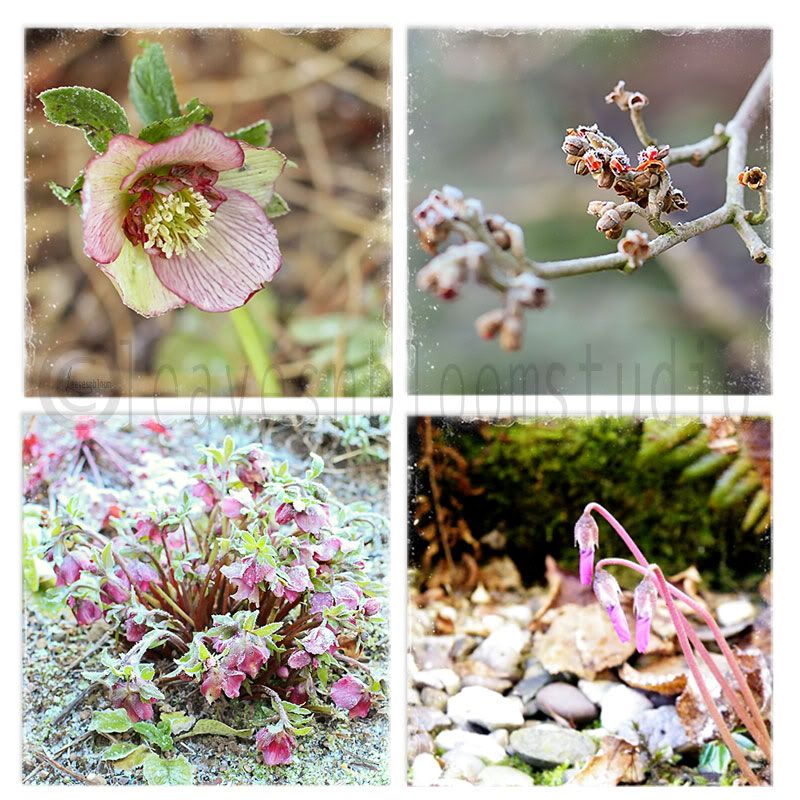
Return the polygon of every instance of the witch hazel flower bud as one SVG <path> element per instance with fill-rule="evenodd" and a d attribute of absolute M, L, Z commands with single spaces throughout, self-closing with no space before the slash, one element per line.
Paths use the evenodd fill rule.
<path fill-rule="evenodd" d="M 266 727 L 259 730 L 255 735 L 256 747 L 261 752 L 265 765 L 272 766 L 286 764 L 291 761 L 293 751 L 296 746 L 296 741 L 292 735 L 281 728 L 276 730 L 271 727 Z"/>
<path fill-rule="evenodd" d="M 496 337 L 500 331 L 507 314 L 506 310 L 502 308 L 498 308 L 485 313 L 476 319 L 475 324 L 476 331 L 481 338 L 486 340 L 490 340 Z"/>
<path fill-rule="evenodd" d="M 580 567 L 579 571 L 581 584 L 588 586 L 592 584 L 592 577 L 594 561 L 594 552 L 599 543 L 599 530 L 596 522 L 591 513 L 585 511 L 574 525 L 574 537 L 575 545 L 579 548 L 580 560 Z"/>
<path fill-rule="evenodd" d="M 605 608 L 610 620 L 621 643 L 628 643 L 631 637 L 627 618 L 621 604 L 621 590 L 615 578 L 607 570 L 600 569 L 595 572 L 593 588 L 596 597 L 600 603 Z"/>
<path fill-rule="evenodd" d="M 655 583 L 648 574 L 637 586 L 634 591 L 633 604 L 635 623 L 635 639 L 637 651 L 642 654 L 646 652 L 649 643 L 652 620 L 655 613 L 658 593 Z"/>
<path fill-rule="evenodd" d="M 645 262 L 650 255 L 651 250 L 649 240 L 647 233 L 637 230 L 630 230 L 623 239 L 619 242 L 618 247 L 619 252 L 626 256 L 628 260 L 627 270 L 631 271 L 637 269 Z"/>
<path fill-rule="evenodd" d="M 738 183 L 743 186 L 755 191 L 759 190 L 766 186 L 767 180 L 767 173 L 759 167 L 746 167 L 737 177 Z"/>

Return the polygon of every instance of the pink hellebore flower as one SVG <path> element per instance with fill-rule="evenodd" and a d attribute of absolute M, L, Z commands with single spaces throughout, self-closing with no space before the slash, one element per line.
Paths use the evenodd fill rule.
<path fill-rule="evenodd" d="M 219 698 L 222 692 L 230 699 L 238 697 L 242 683 L 246 677 L 244 673 L 234 669 L 230 669 L 214 664 L 206 670 L 201 686 L 201 690 L 208 703 L 212 703 Z"/>
<path fill-rule="evenodd" d="M 355 583 L 340 583 L 333 586 L 331 591 L 336 603 L 342 605 L 349 610 L 356 610 L 359 606 L 362 595 L 362 591 Z"/>
<path fill-rule="evenodd" d="M 379 599 L 374 597 L 370 598 L 367 598 L 364 603 L 362 609 L 365 616 L 370 617 L 380 613 L 381 609 L 381 603 Z"/>
<path fill-rule="evenodd" d="M 592 584 L 592 577 L 594 561 L 594 552 L 598 545 L 599 539 L 599 530 L 596 522 L 591 514 L 585 511 L 576 523 L 574 528 L 575 544 L 579 547 L 580 555 L 580 567 L 579 571 L 581 584 L 588 586 Z"/>
<path fill-rule="evenodd" d="M 235 498 L 227 495 L 221 502 L 221 509 L 223 514 L 230 519 L 239 518 L 245 505 Z"/>
<path fill-rule="evenodd" d="M 147 625 L 143 623 L 137 623 L 135 620 L 135 613 L 129 613 L 125 621 L 125 636 L 126 640 L 132 643 L 139 642 L 147 631 Z"/>
<path fill-rule="evenodd" d="M 341 549 L 342 543 L 338 537 L 330 537 L 315 546 L 314 552 L 316 561 L 323 563 L 331 561 Z"/>
<path fill-rule="evenodd" d="M 259 730 L 255 737 L 257 749 L 261 751 L 264 762 L 269 766 L 285 764 L 291 761 L 293 749 L 297 746 L 293 736 L 284 730 L 272 731 L 266 727 Z"/>
<path fill-rule="evenodd" d="M 328 608 L 334 606 L 334 599 L 332 594 L 328 592 L 315 592 L 311 600 L 310 610 L 312 614 L 320 613 L 324 608 Z"/>
<path fill-rule="evenodd" d="M 312 655 L 319 655 L 329 651 L 337 645 L 337 640 L 335 634 L 327 627 L 322 625 L 312 630 L 304 639 L 303 638 L 300 642 L 305 650 Z"/>
<path fill-rule="evenodd" d="M 154 542 L 159 542 L 163 539 L 159 525 L 151 519 L 147 518 L 137 520 L 136 525 L 136 535 L 142 539 L 146 538 Z"/>
<path fill-rule="evenodd" d="M 226 667 L 235 669 L 243 672 L 251 678 L 256 678 L 259 672 L 269 659 L 269 650 L 254 637 L 250 637 L 245 634 L 232 645 L 230 652 L 226 659 Z"/>
<path fill-rule="evenodd" d="M 637 586 L 634 592 L 633 604 L 635 621 L 635 638 L 637 651 L 642 654 L 646 652 L 649 642 L 652 619 L 655 613 L 658 592 L 654 582 L 648 574 Z"/>
<path fill-rule="evenodd" d="M 111 699 L 112 705 L 116 708 L 124 708 L 126 711 L 131 722 L 148 721 L 152 719 L 154 715 L 154 710 L 152 704 L 152 700 L 147 699 L 143 699 L 134 685 L 130 683 L 118 683 L 113 686 L 111 692 Z"/>
<path fill-rule="evenodd" d="M 330 522 L 330 518 L 327 505 L 323 504 L 298 512 L 291 503 L 281 503 L 275 511 L 275 521 L 280 525 L 285 525 L 294 521 L 298 528 L 306 533 L 317 535 L 323 525 Z"/>
<path fill-rule="evenodd" d="M 57 577 L 56 586 L 66 586 L 75 583 L 80 577 L 81 573 L 85 570 L 93 573 L 96 572 L 96 567 L 90 559 L 78 552 L 67 554 L 59 565 L 54 569 Z"/>
<path fill-rule="evenodd" d="M 299 669 L 304 667 L 311 663 L 312 657 L 304 650 L 297 650 L 288 657 L 287 665 L 293 669 Z"/>
<path fill-rule="evenodd" d="M 247 458 L 247 463 L 239 465 L 237 469 L 237 477 L 252 491 L 262 486 L 268 478 L 271 461 L 270 457 L 262 450 L 256 448 L 249 452 Z"/>
<path fill-rule="evenodd" d="M 91 159 L 86 167 L 82 193 L 84 250 L 113 281 L 124 303 L 143 316 L 155 316 L 189 303 L 205 311 L 227 311 L 242 305 L 279 271 L 281 258 L 276 231 L 263 209 L 272 197 L 272 185 L 285 166 L 286 158 L 272 148 L 257 148 L 235 140 L 210 127 L 197 124 L 178 136 L 153 144 L 125 134 L 112 137 L 106 152 Z"/>
<path fill-rule="evenodd" d="M 335 705 L 349 711 L 351 718 L 366 717 L 370 708 L 370 695 L 366 685 L 348 674 L 337 681 L 331 686 L 330 695 Z"/>
<path fill-rule="evenodd" d="M 237 590 L 232 599 L 237 602 L 244 601 L 257 604 L 260 592 L 259 584 L 263 581 L 272 580 L 276 571 L 268 564 L 259 562 L 255 555 L 247 557 L 236 563 L 222 567 L 221 571 Z"/>
<path fill-rule="evenodd" d="M 133 559 L 126 561 L 125 566 L 127 573 L 137 589 L 143 592 L 149 592 L 152 584 L 161 586 L 163 582 L 157 571 L 152 567 L 141 561 Z"/>
<path fill-rule="evenodd" d="M 630 631 L 627 618 L 620 602 L 621 590 L 615 578 L 607 570 L 600 569 L 595 572 L 593 589 L 598 600 L 605 608 L 620 641 L 625 644 L 630 641 Z"/>
<path fill-rule="evenodd" d="M 115 570 L 114 575 L 110 576 L 103 581 L 100 588 L 101 598 L 105 604 L 110 604 L 115 603 L 119 604 L 126 603 L 130 598 L 130 584 L 126 576 L 120 570 Z"/>
<path fill-rule="evenodd" d="M 206 512 L 210 512 L 212 510 L 217 499 L 216 493 L 212 487 L 203 481 L 199 481 L 192 488 L 191 492 L 193 496 L 201 499 L 204 504 Z"/>
<path fill-rule="evenodd" d="M 84 598 L 78 598 L 70 597 L 67 601 L 74 613 L 78 625 L 83 626 L 91 625 L 102 617 L 102 612 L 99 606 L 91 600 Z"/>

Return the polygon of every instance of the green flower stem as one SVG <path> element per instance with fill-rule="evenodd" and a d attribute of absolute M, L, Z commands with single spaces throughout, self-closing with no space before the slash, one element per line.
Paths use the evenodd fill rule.
<path fill-rule="evenodd" d="M 261 395 L 282 396 L 282 389 L 278 377 L 274 370 L 270 356 L 266 348 L 269 342 L 264 342 L 254 322 L 247 306 L 243 306 L 229 312 L 233 324 L 243 350 L 259 387 Z"/>

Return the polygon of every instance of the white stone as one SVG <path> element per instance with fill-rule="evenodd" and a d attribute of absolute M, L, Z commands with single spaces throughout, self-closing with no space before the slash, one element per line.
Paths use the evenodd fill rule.
<path fill-rule="evenodd" d="M 490 736 L 471 732 L 459 729 L 441 731 L 435 738 L 435 744 L 438 749 L 445 751 L 458 750 L 476 756 L 486 763 L 491 764 L 497 764 L 506 758 L 506 750 Z"/>
<path fill-rule="evenodd" d="M 436 758 L 430 753 L 421 753 L 415 757 L 411 769 L 411 784 L 416 787 L 425 787 L 433 785 L 442 776 L 442 770 L 440 765 Z"/>
<path fill-rule="evenodd" d="M 596 705 L 601 705 L 604 695 L 613 688 L 620 685 L 619 682 L 607 680 L 598 680 L 592 681 L 581 679 L 578 682 L 578 687 L 583 694 L 592 702 Z"/>
<path fill-rule="evenodd" d="M 427 687 L 435 689 L 444 690 L 447 694 L 452 695 L 458 692 L 461 685 L 461 681 L 459 677 L 452 669 L 444 668 L 419 671 L 414 676 L 414 682 L 417 687 Z"/>
<path fill-rule="evenodd" d="M 478 779 L 478 784 L 486 786 L 510 786 L 525 787 L 534 785 L 533 779 L 528 775 L 520 770 L 507 766 L 490 766 L 482 771 Z"/>
<path fill-rule="evenodd" d="M 533 620 L 533 610 L 527 604 L 513 604 L 503 608 L 501 614 L 505 619 L 515 623 L 525 629 Z"/>
<path fill-rule="evenodd" d="M 445 752 L 441 759 L 445 765 L 444 778 L 461 778 L 469 780 L 474 780 L 480 773 L 484 769 L 485 765 L 482 759 L 473 754 L 460 749 Z"/>
<path fill-rule="evenodd" d="M 491 731 L 501 728 L 517 728 L 524 724 L 522 700 L 516 696 L 506 697 L 496 691 L 480 686 L 467 686 L 449 699 L 447 706 L 447 715 L 457 726 L 465 727 L 470 723 L 478 725 Z"/>
<path fill-rule="evenodd" d="M 481 643 L 472 656 L 474 660 L 482 662 L 498 672 L 513 672 L 517 667 L 523 650 L 530 640 L 530 634 L 513 623 L 505 623 L 496 629 Z"/>
<path fill-rule="evenodd" d="M 740 599 L 722 603 L 716 610 L 716 617 L 719 624 L 723 627 L 731 626 L 750 621 L 756 616 L 756 609 L 750 601 L 745 599 Z"/>
<path fill-rule="evenodd" d="M 652 708 L 652 703 L 645 695 L 622 684 L 618 684 L 607 692 L 603 697 L 601 703 L 601 713 L 600 718 L 602 726 L 613 733 L 619 732 L 629 721 L 634 720 L 643 712 Z"/>
<path fill-rule="evenodd" d="M 491 597 L 483 584 L 478 584 L 478 585 L 470 597 L 471 602 L 476 605 L 485 605 L 491 601 Z"/>

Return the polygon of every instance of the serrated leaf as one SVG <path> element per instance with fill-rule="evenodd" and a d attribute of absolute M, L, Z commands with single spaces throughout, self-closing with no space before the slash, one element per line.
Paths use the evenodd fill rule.
<path fill-rule="evenodd" d="M 172 75 L 167 64 L 162 44 L 142 42 L 143 51 L 132 60 L 128 87 L 131 100 L 144 124 L 148 126 L 159 121 L 181 116 Z"/>
<path fill-rule="evenodd" d="M 267 147 L 271 141 L 272 131 L 272 124 L 267 120 L 260 120 L 260 121 L 226 134 L 230 138 L 242 141 L 257 147 Z"/>
<path fill-rule="evenodd" d="M 95 712 L 90 725 L 90 730 L 97 731 L 103 733 L 121 733 L 130 731 L 132 724 L 125 709 L 119 708 L 120 709 L 106 710 Z"/>
<path fill-rule="evenodd" d="M 168 118 L 152 123 L 141 130 L 138 137 L 139 138 L 150 143 L 155 143 L 184 133 L 187 129 L 196 124 L 209 124 L 213 116 L 211 109 L 199 103 L 181 116 Z"/>
<path fill-rule="evenodd" d="M 142 744 L 135 747 L 131 750 L 130 754 L 113 762 L 113 767 L 118 770 L 126 771 L 130 771 L 140 766 L 151 752 L 146 745 Z"/>
<path fill-rule="evenodd" d="M 64 187 L 52 181 L 47 184 L 53 194 L 59 201 L 68 206 L 75 205 L 81 208 L 81 192 L 84 182 L 84 175 L 82 171 L 76 178 L 70 187 Z"/>
<path fill-rule="evenodd" d="M 134 743 L 126 742 L 120 742 L 111 745 L 102 752 L 100 758 L 103 761 L 116 761 L 124 759 L 137 750 L 143 746 Z"/>
<path fill-rule="evenodd" d="M 129 124 L 123 108 L 112 98 L 102 92 L 84 87 L 60 87 L 43 91 L 38 97 L 43 104 L 45 116 L 53 124 L 59 126 L 67 126 L 82 130 L 90 146 L 98 153 L 105 152 L 112 137 L 117 134 L 129 134 Z"/>
<path fill-rule="evenodd" d="M 235 729 L 215 719 L 206 718 L 198 720 L 194 727 L 188 732 L 179 737 L 181 739 L 201 735 L 212 735 L 232 737 L 248 738 L 253 735 L 253 728 Z"/>
<path fill-rule="evenodd" d="M 181 756 L 171 759 L 166 759 L 152 753 L 143 760 L 143 775 L 148 785 L 188 785 L 193 783 L 194 770 L 185 757 Z"/>
<path fill-rule="evenodd" d="M 150 722 L 139 721 L 133 725 L 133 730 L 140 734 L 147 742 L 154 745 L 163 751 L 171 750 L 173 746 L 173 741 L 168 731 L 169 727 L 169 723 L 156 725 Z"/>
<path fill-rule="evenodd" d="M 276 192 L 274 192 L 265 210 L 266 215 L 270 218 L 275 218 L 280 217 L 286 214 L 291 210 L 287 202 L 281 195 Z"/>

